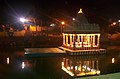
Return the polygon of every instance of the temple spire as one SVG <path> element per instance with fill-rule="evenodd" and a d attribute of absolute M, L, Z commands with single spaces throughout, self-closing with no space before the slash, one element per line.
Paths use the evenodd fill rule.
<path fill-rule="evenodd" d="M 77 13 L 83 13 L 82 9 L 80 7 L 80 11 Z"/>

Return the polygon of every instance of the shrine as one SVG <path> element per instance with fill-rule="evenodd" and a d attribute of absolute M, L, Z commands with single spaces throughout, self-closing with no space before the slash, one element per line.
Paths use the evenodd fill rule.
<path fill-rule="evenodd" d="M 94 24 L 89 23 L 87 19 L 82 11 L 82 9 L 79 10 L 81 11 L 79 11 L 75 20 L 74 19 L 72 23 L 67 26 L 66 25 L 63 29 L 63 34 L 62 32 L 63 38 L 63 43 L 62 47 L 60 47 L 61 49 L 66 51 L 70 53 L 67 54 L 91 54 L 106 53 L 106 50 L 104 49 L 100 49 L 99 45 L 100 43 L 100 29 L 99 25 L 94 23 Z"/>

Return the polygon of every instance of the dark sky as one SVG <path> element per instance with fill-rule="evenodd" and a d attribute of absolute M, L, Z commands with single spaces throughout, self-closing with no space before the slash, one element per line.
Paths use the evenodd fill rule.
<path fill-rule="evenodd" d="M 1 9 L 0 16 L 0 21 L 1 23 L 7 20 L 7 21 L 17 18 L 21 16 L 25 16 L 32 15 L 36 17 L 40 17 L 44 18 L 44 16 L 47 17 L 56 18 L 61 20 L 72 19 L 70 18 L 75 17 L 80 8 L 82 8 L 86 16 L 90 18 L 91 20 L 96 21 L 99 19 L 100 20 L 106 21 L 111 18 L 114 19 L 119 19 L 120 15 L 120 7 L 119 0 L 111 0 L 113 1 L 107 0 L 0 0 L 0 11 Z"/>

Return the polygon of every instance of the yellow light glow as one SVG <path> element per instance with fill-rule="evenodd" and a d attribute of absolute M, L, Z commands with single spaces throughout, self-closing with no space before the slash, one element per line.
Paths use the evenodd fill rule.
<path fill-rule="evenodd" d="M 64 66 L 64 62 L 62 62 L 62 66 Z"/>
<path fill-rule="evenodd" d="M 114 22 L 113 21 L 113 25 L 116 25 L 118 23 Z"/>
<path fill-rule="evenodd" d="M 96 71 L 97 74 L 101 74 L 100 73 L 99 69 L 98 71 Z"/>
<path fill-rule="evenodd" d="M 66 23 L 63 21 L 60 23 L 63 25 Z"/>
<path fill-rule="evenodd" d="M 112 63 L 115 63 L 115 58 L 112 58 Z"/>
<path fill-rule="evenodd" d="M 30 26 L 30 31 L 36 31 L 36 27 L 34 26 Z"/>
<path fill-rule="evenodd" d="M 78 68 L 79 67 L 75 66 L 75 70 L 78 70 Z"/>
<path fill-rule="evenodd" d="M 76 34 L 77 36 L 78 37 L 76 43 L 75 41 L 75 45 L 77 48 L 84 47 L 93 47 L 91 46 L 95 47 L 99 47 L 99 43 L 100 35 L 99 33 L 95 34 Z M 63 44 L 69 47 L 73 47 L 73 43 L 74 44 L 72 40 L 75 39 L 71 37 L 73 36 L 74 38 L 75 34 L 71 34 L 63 33 L 63 36 L 67 36 L 67 39 L 63 39 L 64 41 L 68 41 L 68 36 L 70 36 L 70 40 L 69 38 L 70 44 L 66 43 L 67 44 L 63 43 Z M 95 45 L 95 36 L 99 37 L 97 39 L 97 45 Z M 81 39 L 82 41 L 78 41 Z M 92 39 L 90 37 L 91 35 Z M 84 38 L 84 42 L 83 40 Z M 80 37 L 81 35 L 81 38 Z"/>
<path fill-rule="evenodd" d="M 70 67 L 67 67 L 68 70 L 70 70 Z"/>
<path fill-rule="evenodd" d="M 11 63 L 9 61 L 9 56 L 7 59 L 7 64 Z"/>
<path fill-rule="evenodd" d="M 67 73 L 72 76 L 74 76 L 74 74 L 66 69 L 63 65 L 62 67 L 62 71 L 63 70 Z"/>
<path fill-rule="evenodd" d="M 81 66 L 82 65 L 77 66 L 77 65 L 73 67 L 74 66 L 67 66 L 67 67 L 63 65 L 63 61 L 62 64 L 62 70 L 69 74 L 71 76 L 81 76 L 90 75 L 94 75 L 98 74 L 99 75 L 100 74 L 100 70 L 95 69 L 91 69 L 90 67 L 85 65 Z M 77 72 L 77 73 L 76 74 L 76 72 Z"/>
<path fill-rule="evenodd" d="M 71 69 L 73 69 L 73 66 L 71 66 Z"/>
<path fill-rule="evenodd" d="M 78 13 L 83 13 L 81 7 L 80 10 Z"/>

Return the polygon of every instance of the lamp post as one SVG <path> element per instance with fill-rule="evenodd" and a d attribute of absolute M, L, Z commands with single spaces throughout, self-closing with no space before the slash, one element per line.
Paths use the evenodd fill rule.
<path fill-rule="evenodd" d="M 65 22 L 63 20 L 61 23 L 62 27 L 61 25 L 61 34 L 63 31 L 63 27 L 65 24 Z"/>

